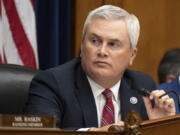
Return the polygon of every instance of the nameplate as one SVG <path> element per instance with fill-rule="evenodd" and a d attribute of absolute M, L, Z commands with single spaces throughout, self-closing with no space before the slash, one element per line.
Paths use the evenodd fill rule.
<path fill-rule="evenodd" d="M 56 126 L 56 121 L 55 116 L 49 116 L 33 115 L 12 115 L 4 114 L 0 114 L 0 126 L 3 127 L 21 127 L 38 128 L 55 128 Z"/>

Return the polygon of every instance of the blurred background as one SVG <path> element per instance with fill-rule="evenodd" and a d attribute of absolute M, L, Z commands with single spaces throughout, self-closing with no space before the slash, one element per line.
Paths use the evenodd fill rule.
<path fill-rule="evenodd" d="M 0 63 L 5 64 L 10 63 L 23 65 L 44 70 L 64 63 L 69 60 L 79 55 L 79 51 L 80 47 L 83 24 L 89 11 L 102 5 L 109 4 L 119 6 L 131 13 L 135 14 L 139 18 L 141 27 L 140 38 L 138 44 L 138 54 L 133 65 L 129 68 L 132 69 L 142 71 L 147 73 L 153 77 L 158 85 L 157 72 L 158 66 L 162 57 L 167 50 L 174 48 L 180 47 L 180 17 L 179 13 L 180 9 L 180 0 L 149 0 L 151 1 L 143 0 L 0 0 Z"/>

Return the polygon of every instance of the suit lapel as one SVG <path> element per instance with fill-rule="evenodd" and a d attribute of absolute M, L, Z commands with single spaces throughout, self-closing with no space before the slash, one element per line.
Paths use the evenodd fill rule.
<path fill-rule="evenodd" d="M 75 84 L 77 85 L 75 85 L 77 89 L 76 90 L 76 95 L 79 101 L 79 103 L 81 106 L 83 113 L 83 114 L 85 125 L 83 126 L 88 127 L 96 127 L 98 126 L 97 117 L 97 113 L 96 106 L 93 94 L 88 81 L 86 76 L 81 66 L 80 65 L 77 69 L 77 71 L 75 77 L 76 77 L 75 80 L 76 81 Z"/>
<path fill-rule="evenodd" d="M 142 100 L 139 98 L 141 98 L 137 92 L 137 91 L 132 88 L 132 84 L 131 80 L 130 80 L 125 77 L 123 77 L 121 81 L 120 91 L 120 95 L 121 111 L 121 119 L 124 121 L 127 114 L 129 112 L 133 110 L 137 112 L 139 112 L 141 107 Z M 135 99 L 134 100 L 138 99 L 137 100 L 137 102 L 131 100 Z"/>

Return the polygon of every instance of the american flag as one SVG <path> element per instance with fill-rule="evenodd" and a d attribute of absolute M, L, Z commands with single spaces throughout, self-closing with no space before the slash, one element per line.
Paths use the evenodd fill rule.
<path fill-rule="evenodd" d="M 0 0 L 0 63 L 5 63 L 17 64 L 26 66 L 34 68 L 38 68 L 38 63 L 37 46 L 36 33 L 35 18 L 34 5 L 33 0 Z"/>

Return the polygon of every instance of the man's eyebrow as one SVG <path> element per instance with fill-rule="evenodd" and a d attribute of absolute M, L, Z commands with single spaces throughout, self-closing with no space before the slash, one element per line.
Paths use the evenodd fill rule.
<path fill-rule="evenodd" d="M 95 33 L 91 33 L 90 36 L 93 36 L 99 39 L 101 39 L 101 37 Z M 109 39 L 110 42 L 120 42 L 121 44 L 121 41 L 120 40 L 115 38 L 116 39 Z"/>
<path fill-rule="evenodd" d="M 110 41 L 117 42 L 122 42 L 118 39 L 110 39 Z"/>
<path fill-rule="evenodd" d="M 91 33 L 90 36 L 92 36 L 96 37 L 100 39 L 101 37 L 98 35 L 94 33 Z"/>

